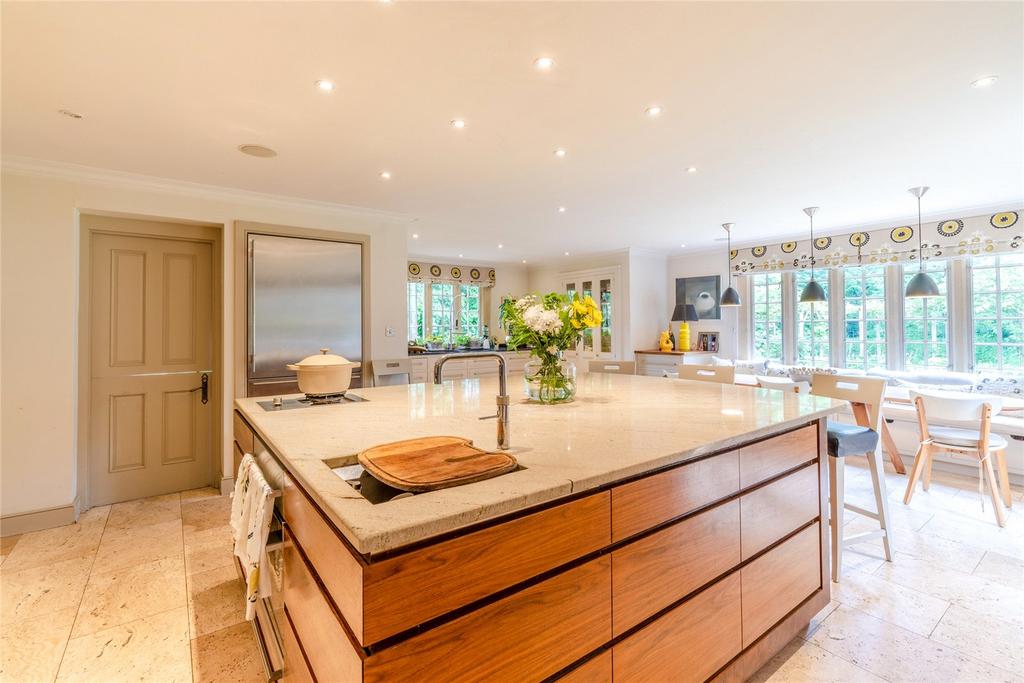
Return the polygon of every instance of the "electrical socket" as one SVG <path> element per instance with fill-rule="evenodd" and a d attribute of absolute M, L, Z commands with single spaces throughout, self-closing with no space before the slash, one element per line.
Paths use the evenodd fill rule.
<path fill-rule="evenodd" d="M 388 337 L 394 337 L 395 335 L 395 329 L 390 327 L 386 327 L 385 336 Z"/>

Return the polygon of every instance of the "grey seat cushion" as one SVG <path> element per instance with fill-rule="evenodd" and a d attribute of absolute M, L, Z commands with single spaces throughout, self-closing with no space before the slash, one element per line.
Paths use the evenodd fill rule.
<path fill-rule="evenodd" d="M 980 440 L 980 432 L 976 430 L 948 427 L 933 426 L 929 425 L 929 434 L 937 445 L 945 444 L 969 448 L 977 448 Z M 997 450 L 1007 447 L 1007 441 L 1000 434 L 989 432 L 989 448 Z"/>
<path fill-rule="evenodd" d="M 837 422 L 827 421 L 827 443 L 828 455 L 836 457 L 843 457 L 849 455 L 863 455 L 874 450 L 878 442 L 878 433 L 869 428 Z"/>

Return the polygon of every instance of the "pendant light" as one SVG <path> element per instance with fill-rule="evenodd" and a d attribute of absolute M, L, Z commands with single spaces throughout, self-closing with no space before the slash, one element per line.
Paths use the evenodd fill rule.
<path fill-rule="evenodd" d="M 813 216 L 820 207 L 808 207 L 803 209 L 804 213 L 810 218 L 811 278 L 801 293 L 799 301 L 802 303 L 818 303 L 827 301 L 827 296 L 823 288 L 814 278 L 814 266 L 815 262 L 814 251 L 815 247 L 813 233 Z"/>
<path fill-rule="evenodd" d="M 731 285 L 732 271 L 731 260 L 732 256 L 731 243 L 731 230 L 735 223 L 726 223 L 722 225 L 727 233 L 727 258 L 728 280 L 728 288 L 721 294 L 720 303 L 720 307 L 737 307 L 741 305 L 740 297 L 738 293 Z"/>
<path fill-rule="evenodd" d="M 907 191 L 917 197 L 918 209 L 918 226 L 919 248 L 918 252 L 919 272 L 906 284 L 905 297 L 928 297 L 941 295 L 934 280 L 924 270 L 923 245 L 921 213 L 921 197 L 929 190 L 929 186 L 913 187 Z"/>

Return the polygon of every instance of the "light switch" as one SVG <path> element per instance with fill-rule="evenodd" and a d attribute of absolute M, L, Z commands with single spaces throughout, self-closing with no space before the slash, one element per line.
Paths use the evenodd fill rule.
<path fill-rule="evenodd" d="M 393 337 L 395 336 L 395 332 L 394 328 L 388 327 L 387 327 L 385 332 L 385 336 L 388 337 Z"/>

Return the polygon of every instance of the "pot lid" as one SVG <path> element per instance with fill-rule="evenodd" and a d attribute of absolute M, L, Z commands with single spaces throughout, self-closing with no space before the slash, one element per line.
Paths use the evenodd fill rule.
<path fill-rule="evenodd" d="M 330 349 L 325 347 L 320 349 L 320 354 L 309 356 L 294 364 L 301 368 L 310 368 L 327 367 L 354 364 L 342 356 L 329 353 Z"/>

